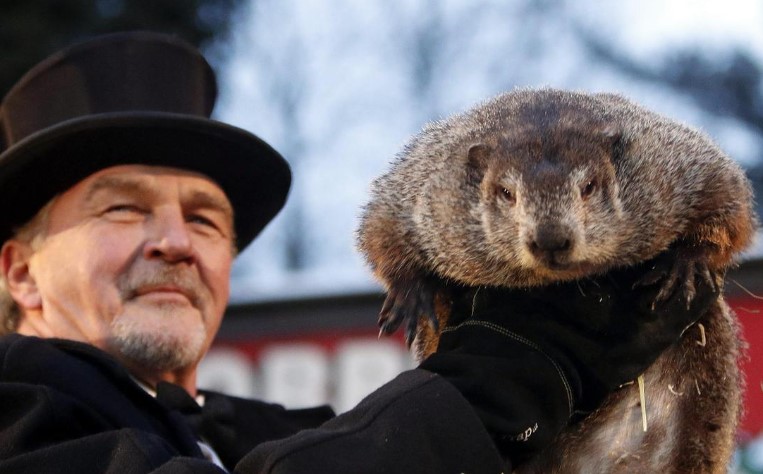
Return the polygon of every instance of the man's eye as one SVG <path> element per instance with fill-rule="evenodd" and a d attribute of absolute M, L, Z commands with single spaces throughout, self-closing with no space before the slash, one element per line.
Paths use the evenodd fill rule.
<path fill-rule="evenodd" d="M 212 227 L 217 227 L 215 223 L 212 220 L 205 217 L 201 215 L 192 215 L 188 217 L 188 222 L 192 223 L 196 223 Z"/>
<path fill-rule="evenodd" d="M 106 213 L 126 213 L 131 212 L 140 213 L 141 209 L 135 205 L 129 204 L 118 204 L 110 206 L 106 209 Z"/>

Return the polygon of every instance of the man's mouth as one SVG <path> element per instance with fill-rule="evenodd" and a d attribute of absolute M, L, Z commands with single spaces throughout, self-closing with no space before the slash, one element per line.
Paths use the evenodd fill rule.
<path fill-rule="evenodd" d="M 192 292 L 186 289 L 172 285 L 161 285 L 155 286 L 140 287 L 134 291 L 134 296 L 139 297 L 146 296 L 165 299 L 182 299 L 192 303 L 195 299 Z"/>

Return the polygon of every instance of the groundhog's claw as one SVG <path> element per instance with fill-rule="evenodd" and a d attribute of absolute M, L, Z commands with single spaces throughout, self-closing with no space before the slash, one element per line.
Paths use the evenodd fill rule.
<path fill-rule="evenodd" d="M 685 304 L 688 309 L 696 294 L 696 281 L 702 280 L 716 291 L 720 290 L 718 278 L 708 265 L 708 260 L 703 247 L 680 247 L 674 252 L 669 253 L 666 258 L 658 258 L 655 262 L 652 269 L 633 286 L 649 286 L 660 283 L 660 289 L 652 304 L 653 310 L 656 305 L 664 303 L 673 298 L 680 298 Z"/>
<path fill-rule="evenodd" d="M 386 298 L 379 315 L 378 324 L 380 328 L 380 335 L 384 334 L 388 335 L 394 333 L 405 320 L 405 335 L 406 343 L 410 346 L 416 334 L 419 318 L 428 317 L 436 330 L 439 325 L 435 313 L 434 307 L 435 285 L 427 279 L 420 280 L 401 280 L 390 285 Z"/>

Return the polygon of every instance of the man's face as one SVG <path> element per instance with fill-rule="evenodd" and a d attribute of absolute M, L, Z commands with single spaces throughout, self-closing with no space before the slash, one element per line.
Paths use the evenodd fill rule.
<path fill-rule="evenodd" d="M 171 168 L 135 165 L 110 167 L 89 176 L 58 197 L 51 206 L 45 240 L 29 259 L 29 273 L 39 293 L 40 309 L 21 318 L 41 317 L 49 333 L 42 336 L 79 340 L 103 349 L 121 359 L 129 367 L 161 372 L 195 366 L 208 348 L 219 326 L 228 299 L 234 235 L 232 209 L 223 191 L 213 182 L 200 174 Z"/>

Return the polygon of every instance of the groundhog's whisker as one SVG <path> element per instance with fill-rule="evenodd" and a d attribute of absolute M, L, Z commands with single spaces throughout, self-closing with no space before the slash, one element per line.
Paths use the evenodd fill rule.
<path fill-rule="evenodd" d="M 647 421 L 646 407 L 645 386 L 644 378 L 643 374 L 638 376 L 637 380 L 639 388 L 639 392 L 640 402 L 641 407 L 642 419 L 643 431 L 646 432 L 648 428 Z"/>
<path fill-rule="evenodd" d="M 763 296 L 760 296 L 755 294 L 751 291 L 739 283 L 737 280 L 729 278 L 728 281 L 732 282 L 744 292 L 748 295 L 754 298 L 754 299 L 763 300 Z"/>

